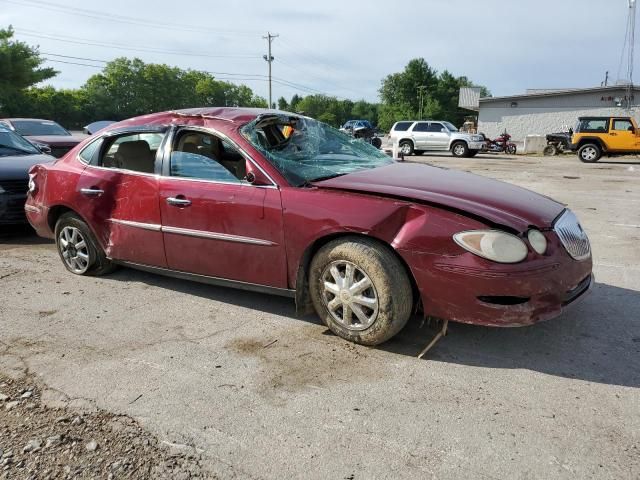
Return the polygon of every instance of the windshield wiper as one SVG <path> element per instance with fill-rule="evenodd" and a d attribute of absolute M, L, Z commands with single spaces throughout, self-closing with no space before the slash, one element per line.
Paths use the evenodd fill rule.
<path fill-rule="evenodd" d="M 21 149 L 20 148 L 2 144 L 0 144 L 0 148 L 4 148 L 19 152 L 28 154 L 32 153 L 34 153 L 27 150 Z"/>

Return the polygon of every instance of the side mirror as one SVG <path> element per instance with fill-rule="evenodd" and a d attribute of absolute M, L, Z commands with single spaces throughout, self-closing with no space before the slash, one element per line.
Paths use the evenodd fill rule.
<path fill-rule="evenodd" d="M 251 162 L 247 160 L 246 163 L 246 174 L 244 179 L 249 183 L 256 186 L 268 186 L 274 183 L 259 169 Z"/>
<path fill-rule="evenodd" d="M 441 128 L 441 133 L 448 133 L 448 130 L 445 128 Z"/>

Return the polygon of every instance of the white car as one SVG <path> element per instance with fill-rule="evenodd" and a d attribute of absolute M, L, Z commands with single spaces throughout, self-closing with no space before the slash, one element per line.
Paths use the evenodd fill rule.
<path fill-rule="evenodd" d="M 429 120 L 427 121 L 399 121 L 394 124 L 389 134 L 389 142 L 391 146 L 396 142 L 403 155 L 419 155 L 426 151 L 450 151 L 455 157 L 474 157 L 484 146 L 484 136 L 459 132 L 457 128 L 449 122 Z"/>

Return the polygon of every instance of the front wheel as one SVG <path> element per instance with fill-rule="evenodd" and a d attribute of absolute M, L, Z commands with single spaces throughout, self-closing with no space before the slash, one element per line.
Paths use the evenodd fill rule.
<path fill-rule="evenodd" d="M 515 144 L 510 144 L 506 146 L 506 153 L 511 155 L 515 155 L 517 150 L 517 148 Z"/>
<path fill-rule="evenodd" d="M 454 156 L 459 158 L 464 157 L 468 157 L 469 155 L 469 150 L 467 144 L 464 142 L 455 142 L 451 148 L 451 151 Z"/>
<path fill-rule="evenodd" d="M 114 270 L 115 266 L 106 256 L 86 223 L 74 213 L 66 213 L 59 218 L 55 227 L 55 237 L 57 250 L 64 265 L 71 273 L 78 275 L 103 275 Z"/>
<path fill-rule="evenodd" d="M 601 148 L 596 144 L 585 144 L 579 148 L 578 152 L 578 156 L 581 161 L 587 163 L 592 163 L 596 162 L 601 158 L 602 152 Z"/>
<path fill-rule="evenodd" d="M 413 302 L 413 297 L 411 284 L 404 268 L 396 256 L 384 246 L 368 238 L 349 237 L 329 242 L 318 251 L 311 262 L 309 277 L 310 294 L 316 311 L 331 331 L 343 338 L 356 343 L 367 345 L 377 345 L 391 338 L 401 330 L 410 318 Z"/>
<path fill-rule="evenodd" d="M 550 145 L 545 146 L 543 150 L 543 155 L 546 156 L 553 156 L 557 155 L 558 151 L 558 150 L 555 145 L 548 144 Z"/>

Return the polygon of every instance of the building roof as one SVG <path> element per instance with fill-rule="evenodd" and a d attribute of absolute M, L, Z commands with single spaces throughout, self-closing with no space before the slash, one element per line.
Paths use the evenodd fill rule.
<path fill-rule="evenodd" d="M 598 93 L 619 92 L 627 89 L 628 85 L 611 85 L 613 86 L 584 88 L 577 88 L 550 90 L 534 90 L 524 94 L 494 97 L 484 97 L 479 100 L 481 104 L 497 101 L 513 100 L 535 98 L 574 95 L 588 93 Z M 633 85 L 634 92 L 640 92 L 640 86 Z"/>

